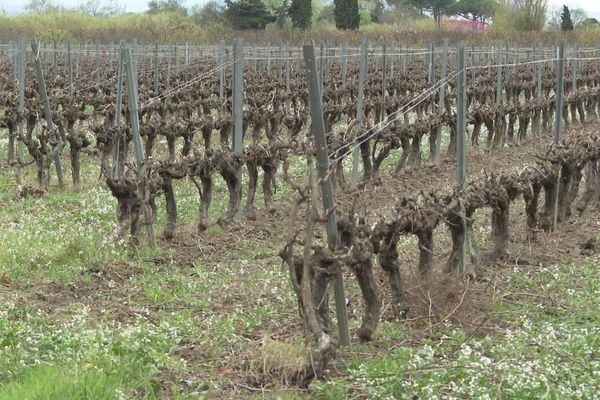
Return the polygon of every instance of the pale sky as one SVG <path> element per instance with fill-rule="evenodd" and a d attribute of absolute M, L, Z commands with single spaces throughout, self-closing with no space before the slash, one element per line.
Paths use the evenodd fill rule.
<path fill-rule="evenodd" d="M 583 8 L 590 17 L 594 17 L 600 20 L 600 0 L 549 0 L 550 8 L 558 8 L 565 4 L 570 8 Z M 25 0 L 2 0 L 0 7 L 4 8 L 9 14 L 13 14 L 23 12 L 23 7 L 26 2 Z M 140 12 L 146 10 L 147 6 L 148 0 L 129 0 L 124 2 L 126 5 L 126 10 L 132 12 Z M 79 0 L 57 0 L 56 2 L 68 7 L 72 7 L 82 2 Z M 206 2 L 208 0 L 184 0 L 185 5 L 189 7 L 195 4 L 201 4 Z"/>

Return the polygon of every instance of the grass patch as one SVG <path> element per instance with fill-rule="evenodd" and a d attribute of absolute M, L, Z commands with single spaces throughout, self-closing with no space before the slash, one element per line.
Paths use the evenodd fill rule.
<path fill-rule="evenodd" d="M 314 384 L 313 391 L 321 399 L 340 399 L 349 397 L 380 399 L 449 398 L 488 398 L 523 399 L 527 398 L 588 399 L 597 398 L 600 388 L 600 284 L 598 273 L 598 260 L 580 266 L 568 265 L 530 270 L 515 269 L 506 276 L 499 277 L 494 295 L 496 311 L 506 316 L 497 328 L 497 334 L 482 337 L 472 336 L 456 325 L 447 323 L 438 332 L 440 338 L 436 340 L 428 339 L 419 347 L 400 346 L 382 356 L 365 359 L 355 357 L 346 366 L 347 377 Z M 389 327 L 382 325 L 380 334 L 385 337 Z M 350 349 L 346 355 L 351 356 L 354 350 Z"/>

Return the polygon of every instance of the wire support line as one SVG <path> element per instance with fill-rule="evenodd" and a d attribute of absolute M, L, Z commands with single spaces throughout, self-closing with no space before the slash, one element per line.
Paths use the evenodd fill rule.
<path fill-rule="evenodd" d="M 200 75 L 182 84 L 163 93 L 158 96 L 151 98 L 145 103 L 139 109 L 143 109 L 161 100 L 174 95 L 183 91 L 193 85 L 204 80 L 209 76 L 235 63 L 238 60 L 231 60 L 231 61 L 215 68 Z"/>
<path fill-rule="evenodd" d="M 375 136 L 392 123 L 411 111 L 433 94 L 437 92 L 442 85 L 446 84 L 448 80 L 452 79 L 458 75 L 458 72 L 457 72 L 443 79 L 439 80 L 436 84 L 428 88 L 422 93 L 417 96 L 393 113 L 386 116 L 384 120 L 374 125 L 360 135 L 356 137 L 353 141 L 341 146 L 329 155 L 330 159 L 340 151 L 352 146 L 349 150 L 334 159 L 330 161 L 334 163 L 345 157 L 361 145 Z M 378 129 L 376 131 L 369 135 L 374 129 Z M 416 101 L 415 105 L 410 104 Z M 364 136 L 368 136 L 362 140 Z"/>

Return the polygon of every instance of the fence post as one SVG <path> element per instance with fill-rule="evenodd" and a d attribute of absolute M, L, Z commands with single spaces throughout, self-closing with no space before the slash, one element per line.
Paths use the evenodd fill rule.
<path fill-rule="evenodd" d="M 428 77 L 428 81 L 429 85 L 433 85 L 435 78 L 435 56 L 434 58 L 435 52 L 435 46 L 432 42 L 429 47 L 428 54 L 429 54 Z"/>
<path fill-rule="evenodd" d="M 346 80 L 348 67 L 348 46 L 346 42 L 345 41 L 342 45 L 342 54 L 341 75 L 341 81 L 343 84 Z"/>
<path fill-rule="evenodd" d="M 440 78 L 441 80 L 441 84 L 439 92 L 439 107 L 442 113 L 444 113 L 446 105 L 445 104 L 446 87 L 447 81 L 446 83 L 448 64 L 448 38 L 444 38 L 443 43 L 442 69 Z M 435 166 L 439 166 L 441 161 L 441 155 L 442 129 L 440 126 L 436 131 L 435 148 L 435 152 L 433 161 Z"/>
<path fill-rule="evenodd" d="M 324 61 L 324 42 L 322 39 L 320 42 L 320 52 L 318 71 L 319 84 L 321 97 L 323 96 L 324 80 L 324 65 L 323 67 Z"/>
<path fill-rule="evenodd" d="M 123 50 L 125 69 L 127 76 L 126 82 L 128 97 L 128 108 L 129 112 L 136 163 L 138 173 L 143 172 L 142 169 L 145 161 L 140 132 L 138 95 L 136 70 L 134 67 L 130 49 L 127 47 Z M 146 201 L 142 199 L 142 210 L 145 220 L 148 237 L 148 246 L 155 247 L 154 221 L 151 208 Z M 143 199 L 146 197 L 146 193 L 141 193 Z M 147 187 L 143 187 L 142 191 L 146 191 Z"/>
<path fill-rule="evenodd" d="M 113 124 L 116 128 L 119 126 L 120 122 L 122 107 L 123 85 L 124 59 L 124 44 L 125 43 L 121 42 L 120 57 L 119 62 L 118 73 L 117 96 L 115 106 L 115 114 Z M 120 138 L 117 138 L 114 146 L 113 161 L 113 175 L 117 172 L 121 172 L 120 163 L 124 166 L 124 160 L 119 160 L 120 144 Z"/>
<path fill-rule="evenodd" d="M 44 108 L 44 112 L 47 125 L 48 132 L 52 132 L 54 129 L 51 111 L 41 63 L 39 52 L 39 42 L 35 41 L 32 44 L 32 48 L 34 55 L 36 77 L 38 84 L 39 93 L 42 98 Z M 64 180 L 59 151 L 55 151 L 53 155 L 53 160 L 55 163 L 57 175 L 60 187 L 64 188 Z M 58 150 L 60 150 L 59 146 Z"/>
<path fill-rule="evenodd" d="M 396 49 L 397 51 L 395 44 L 393 44 L 391 49 L 390 66 L 390 75 L 393 76 L 394 72 L 394 61 L 397 56 L 396 55 Z"/>
<path fill-rule="evenodd" d="M 556 90 L 555 130 L 554 142 L 557 147 L 561 145 L 562 126 L 561 126 L 563 118 L 564 94 L 564 75 L 565 53 L 566 40 L 562 39 L 559 44 L 556 74 L 557 85 Z M 553 212 L 553 228 L 555 228 L 557 224 L 558 198 L 559 198 L 561 177 L 561 170 L 559 170 L 555 196 L 555 202 Z"/>
<path fill-rule="evenodd" d="M 475 85 L 476 77 L 476 67 L 475 47 L 473 44 L 471 47 L 471 78 L 473 87 Z"/>
<path fill-rule="evenodd" d="M 137 78 L 134 73 L 133 62 L 132 63 L 131 53 L 129 48 L 125 48 L 124 53 L 125 70 L 127 74 L 126 85 L 127 83 L 128 102 L 128 106 L 132 128 L 132 135 L 137 167 L 141 168 L 144 162 L 144 156 L 141 137 L 140 134 L 138 101 L 136 85 L 135 81 Z"/>
<path fill-rule="evenodd" d="M 27 48 L 25 40 L 21 40 L 20 45 L 18 73 L 19 85 L 19 97 L 18 110 L 20 114 L 24 111 L 25 95 L 25 79 Z M 17 154 L 17 160 L 20 162 L 22 159 L 23 154 L 22 144 L 21 140 L 17 140 L 17 144 L 16 148 Z M 16 176 L 17 183 L 20 184 L 21 178 L 21 173 L 20 166 L 18 166 Z M 18 126 L 18 131 L 19 135 L 23 135 L 24 123 L 20 122 Z"/>
<path fill-rule="evenodd" d="M 291 86 L 291 73 L 290 66 L 292 55 L 292 51 L 289 45 L 289 43 L 286 43 L 286 48 L 285 55 L 286 59 L 285 66 L 285 75 L 286 73 L 285 79 L 286 91 L 290 92 Z"/>
<path fill-rule="evenodd" d="M 176 76 L 178 79 L 180 74 L 179 61 L 178 46 L 177 42 L 174 42 L 174 51 L 175 69 Z"/>
<path fill-rule="evenodd" d="M 321 180 L 321 187 L 324 210 L 328 217 L 326 228 L 329 248 L 334 251 L 338 245 L 339 240 L 337 226 L 336 215 L 333 211 L 335 207 L 334 203 L 332 183 L 330 178 L 328 178 L 329 166 L 329 162 L 323 115 L 321 98 L 315 60 L 314 49 L 313 45 L 304 45 L 303 50 L 309 84 L 309 95 L 312 125 L 311 131 L 314 137 L 316 147 L 317 169 L 318 175 Z M 336 275 L 334 283 L 334 289 L 340 344 L 346 346 L 350 344 L 350 338 L 346 305 L 346 301 L 343 278 L 341 273 Z"/>
<path fill-rule="evenodd" d="M 387 79 L 387 47 L 384 43 L 382 47 L 383 51 L 382 68 L 383 73 L 382 82 L 382 102 L 380 116 L 380 121 L 384 120 L 386 116 L 386 101 Z"/>
<path fill-rule="evenodd" d="M 219 55 L 218 59 L 219 65 L 219 98 L 223 101 L 224 95 L 225 74 L 224 57 L 224 43 L 220 41 L 219 46 Z"/>
<path fill-rule="evenodd" d="M 278 80 L 281 84 L 283 81 L 283 42 L 280 42 L 279 50 L 278 63 L 278 69 L 279 67 L 278 74 Z"/>
<path fill-rule="evenodd" d="M 96 86 L 100 85 L 101 70 L 100 61 L 100 46 L 98 41 L 96 39 L 95 54 L 95 68 L 96 82 Z"/>
<path fill-rule="evenodd" d="M 358 143 L 359 141 L 358 137 L 362 129 L 364 114 L 364 89 L 366 77 L 368 43 L 366 37 L 362 42 L 360 51 L 359 74 L 359 83 L 357 99 L 357 107 L 356 116 L 357 122 L 356 134 L 357 138 L 354 145 L 352 161 L 352 174 L 351 189 L 356 189 L 358 181 L 359 171 L 360 147 Z"/>
<path fill-rule="evenodd" d="M 243 40 L 239 38 L 234 41 L 234 46 L 233 89 L 233 114 L 234 120 L 233 143 L 233 152 L 241 152 L 243 145 L 243 74 Z M 239 172 L 241 175 L 241 168 Z"/>
<path fill-rule="evenodd" d="M 75 77 L 78 78 L 79 78 L 80 67 L 80 63 L 82 56 L 83 52 L 82 48 L 82 44 L 80 43 L 78 47 L 79 47 L 78 51 L 75 58 L 76 59 L 75 70 Z"/>
<path fill-rule="evenodd" d="M 596 60 L 597 68 L 597 73 L 600 73 L 600 45 L 598 45 L 596 49 L 596 54 L 597 62 Z"/>
<path fill-rule="evenodd" d="M 561 127 L 563 114 L 564 96 L 564 63 L 565 47 L 566 43 L 564 39 L 559 43 L 556 77 L 557 82 L 556 93 L 556 106 L 555 115 L 554 138 L 554 143 L 559 146 L 561 142 Z"/>
<path fill-rule="evenodd" d="M 536 69 L 536 96 L 537 98 L 541 98 L 542 94 L 542 71 L 543 65 L 540 61 L 544 58 L 540 55 L 540 50 L 539 46 L 536 46 L 536 52 L 535 57 L 536 61 L 538 61 L 536 64 L 537 68 Z"/>
<path fill-rule="evenodd" d="M 56 77 L 58 74 L 58 56 L 57 43 L 55 39 L 53 42 L 53 67 L 54 75 L 52 76 Z"/>
<path fill-rule="evenodd" d="M 579 48 L 580 50 L 579 43 L 576 47 L 575 54 L 572 65 L 572 92 L 575 92 L 578 88 L 577 76 L 579 72 Z"/>
<path fill-rule="evenodd" d="M 457 67 L 458 71 L 457 82 L 457 141 L 457 186 L 461 192 L 464 188 L 466 177 L 466 79 L 465 56 L 465 48 L 463 44 L 459 44 L 457 51 Z M 463 242 L 461 255 L 459 261 L 459 272 L 464 274 L 465 268 L 465 243 Z M 466 223 L 466 219 L 463 219 L 463 223 Z"/>
<path fill-rule="evenodd" d="M 154 97 L 158 97 L 159 95 L 159 65 L 158 46 L 158 42 L 155 42 L 154 61 Z"/>
<path fill-rule="evenodd" d="M 69 90 L 70 98 L 72 101 L 73 97 L 73 77 L 72 58 L 71 45 L 70 41 L 68 42 L 67 43 L 67 69 L 69 85 Z"/>
<path fill-rule="evenodd" d="M 499 53 L 497 70 L 496 95 L 496 102 L 495 100 L 496 105 L 500 105 L 502 103 L 503 97 L 503 69 L 502 65 L 501 65 L 504 60 L 501 53 L 500 55 Z"/>
<path fill-rule="evenodd" d="M 401 68 L 403 72 L 406 70 L 406 64 L 407 54 L 406 56 L 407 49 L 405 45 L 402 45 L 401 54 Z"/>

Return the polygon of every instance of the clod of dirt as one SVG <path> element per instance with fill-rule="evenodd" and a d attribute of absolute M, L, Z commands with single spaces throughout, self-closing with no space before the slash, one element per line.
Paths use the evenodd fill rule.
<path fill-rule="evenodd" d="M 15 192 L 15 199 L 18 200 L 24 199 L 28 197 L 34 197 L 38 198 L 43 196 L 46 192 L 42 190 L 31 186 L 25 185 L 17 185 Z"/>
<path fill-rule="evenodd" d="M 596 248 L 597 243 L 597 239 L 594 237 L 589 237 L 584 243 L 580 245 L 581 249 L 581 254 L 584 255 L 589 255 L 593 254 Z"/>

